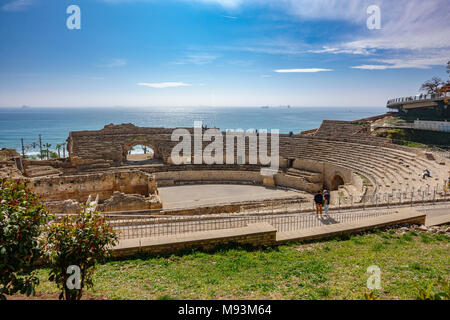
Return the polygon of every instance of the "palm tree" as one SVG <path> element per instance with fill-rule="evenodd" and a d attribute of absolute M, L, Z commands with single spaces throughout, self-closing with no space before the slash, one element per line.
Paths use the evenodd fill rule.
<path fill-rule="evenodd" d="M 57 144 L 56 147 L 58 154 L 58 158 L 62 158 L 61 157 L 60 151 L 63 146 L 61 145 L 63 144 Z"/>
<path fill-rule="evenodd" d="M 64 142 L 63 144 L 62 142 L 63 152 L 63 158 L 67 157 L 65 156 L 66 146 L 66 142 Z"/>
<path fill-rule="evenodd" d="M 47 143 L 45 144 L 44 145 L 44 146 L 46 149 L 47 160 L 49 160 L 49 149 L 51 146 L 51 144 Z"/>

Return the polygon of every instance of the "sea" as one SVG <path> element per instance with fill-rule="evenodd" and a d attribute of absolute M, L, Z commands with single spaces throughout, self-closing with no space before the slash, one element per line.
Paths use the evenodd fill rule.
<path fill-rule="evenodd" d="M 268 129 L 278 129 L 281 133 L 298 132 L 318 128 L 323 120 L 356 120 L 382 114 L 387 111 L 385 107 L 260 107 L 169 107 L 127 108 L 123 107 L 107 108 L 48 108 L 23 107 L 19 108 L 0 108 L 0 148 L 13 148 L 21 153 L 21 138 L 26 148 L 25 153 L 29 155 L 38 154 L 38 149 L 32 147 L 33 142 L 38 142 L 41 134 L 42 143 L 51 145 L 50 150 L 55 150 L 57 144 L 65 143 L 70 131 L 91 130 L 99 130 L 108 124 L 134 123 L 136 126 L 173 128 L 178 127 L 193 127 L 195 121 L 200 121 L 209 128 L 232 129 Z"/>

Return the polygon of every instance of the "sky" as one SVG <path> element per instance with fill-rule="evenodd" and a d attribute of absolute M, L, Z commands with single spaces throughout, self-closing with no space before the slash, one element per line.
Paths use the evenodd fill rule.
<path fill-rule="evenodd" d="M 417 94 L 421 84 L 435 75 L 448 80 L 444 65 L 450 60 L 450 19 L 449 0 L 215 0 L 0 0 L 0 107 L 29 106 L 55 107 L 164 106 L 277 106 L 385 106 L 388 99 Z M 80 29 L 69 29 L 66 22 L 74 11 L 66 12 L 71 4 L 80 7 Z M 373 6 L 380 8 L 380 27 L 368 28 L 368 22 L 378 21 Z"/>

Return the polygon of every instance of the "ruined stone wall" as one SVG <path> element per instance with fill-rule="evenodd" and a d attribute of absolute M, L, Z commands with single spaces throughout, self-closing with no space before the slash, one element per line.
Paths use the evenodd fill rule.
<path fill-rule="evenodd" d="M 160 198 L 156 195 L 147 196 L 136 194 L 125 194 L 118 191 L 115 191 L 111 197 L 98 204 L 96 209 L 101 212 L 105 213 L 116 212 L 126 212 L 156 209 L 162 209 L 162 204 Z M 83 203 L 75 200 L 56 200 L 54 201 L 46 201 L 45 204 L 51 213 L 55 213 L 76 214 L 81 212 Z"/>
<path fill-rule="evenodd" d="M 10 161 L 15 158 L 18 157 L 20 157 L 20 154 L 14 149 L 8 149 L 4 148 L 0 150 L 0 161 Z"/>
<path fill-rule="evenodd" d="M 112 165 L 122 165 L 126 160 L 126 154 L 133 146 L 142 144 L 150 147 L 154 150 L 156 159 L 161 159 L 167 164 L 171 164 L 171 151 L 179 142 L 170 140 L 174 129 L 156 128 L 145 128 L 137 127 L 131 124 L 124 124 L 120 125 L 107 125 L 104 129 L 96 131 L 70 132 L 68 147 L 70 158 L 72 165 L 82 168 L 84 166 L 95 168 Z M 281 159 L 308 159 L 309 154 L 319 146 L 325 144 L 327 140 L 331 140 L 375 145 L 401 149 L 400 146 L 391 145 L 389 139 L 379 138 L 359 133 L 367 131 L 367 124 L 356 124 L 354 129 L 352 122 L 344 122 L 343 127 L 350 127 L 345 132 L 358 132 L 358 134 L 351 134 L 330 136 L 332 130 L 316 137 L 283 134 L 279 135 L 279 150 Z M 249 160 L 249 138 L 245 140 L 245 157 L 240 160 L 247 164 Z M 225 132 L 222 132 L 224 150 L 223 155 L 226 162 L 226 145 Z M 194 145 L 193 128 L 187 129 L 191 134 L 191 147 L 193 153 Z M 237 143 L 235 143 L 234 158 L 234 163 L 238 164 Z M 333 126 L 340 122 L 324 122 L 323 127 Z M 270 134 L 267 136 L 267 148 L 270 152 Z M 211 143 L 203 141 L 203 149 Z M 325 154 L 328 147 L 322 147 Z M 283 168 L 283 160 L 280 164 Z"/>
<path fill-rule="evenodd" d="M 71 176 L 60 176 L 34 179 L 30 179 L 30 186 L 33 191 L 48 201 L 53 200 L 64 200 L 73 199 L 82 202 L 86 201 L 89 195 L 93 195 L 94 197 L 98 194 L 100 200 L 105 200 L 112 196 L 115 191 L 122 192 L 128 194 L 137 194 L 146 196 L 156 191 L 156 183 L 153 175 L 139 171 L 124 171 L 120 172 L 110 172 Z"/>
<path fill-rule="evenodd" d="M 332 137 L 325 135 L 315 137 L 296 135 L 279 135 L 280 171 L 287 171 L 291 167 L 308 171 L 324 173 L 321 183 L 328 188 L 331 179 L 338 174 L 347 183 L 352 183 L 352 171 L 365 172 L 357 160 L 360 156 L 368 158 L 377 157 L 376 152 L 385 153 L 380 147 L 388 147 L 392 158 L 397 149 L 404 150 L 399 146 L 390 144 L 388 139 L 378 139 L 366 134 L 360 134 L 367 130 L 367 124 L 344 122 L 340 127 L 347 127 L 348 135 Z M 71 132 L 68 145 L 71 163 L 79 171 L 123 165 L 126 158 L 127 151 L 136 144 L 149 145 L 155 152 L 155 158 L 162 159 L 165 165 L 156 168 L 154 172 L 161 171 L 199 171 L 205 164 L 182 165 L 178 166 L 172 163 L 171 154 L 172 148 L 180 142 L 171 140 L 173 129 L 155 128 L 142 128 L 129 124 L 114 126 L 110 125 L 99 131 L 91 131 Z M 281 176 L 271 181 L 262 179 L 264 185 L 304 186 L 299 179 Z M 226 170 L 237 171 L 247 170 L 245 165 L 238 165 L 237 143 L 234 144 L 234 165 L 223 165 Z M 243 160 L 248 164 L 249 148 L 249 138 L 245 139 L 245 155 Z M 324 128 L 328 126 L 339 126 L 339 122 L 324 122 Z M 190 128 L 192 153 L 194 148 L 193 128 Z M 225 132 L 222 132 L 224 149 L 226 146 Z M 316 190 L 318 187 L 306 186 L 305 190 Z M 267 149 L 270 150 L 270 134 L 267 138 Z M 203 141 L 203 150 L 211 143 Z M 328 170 L 323 167 L 323 163 L 329 163 Z M 217 167 L 210 168 L 210 170 L 223 170 Z M 308 182 L 319 183 L 318 179 Z M 195 178 L 194 180 L 200 181 L 204 178 Z M 223 153 L 226 159 L 226 149 Z M 171 179 L 164 179 L 165 183 Z M 228 179 L 237 180 L 232 177 Z M 369 175 L 369 179 L 373 180 Z"/>
<path fill-rule="evenodd" d="M 137 127 L 131 124 L 123 124 L 121 125 L 110 125 L 99 131 L 90 131 L 70 132 L 68 142 L 68 149 L 71 162 L 74 166 L 82 166 L 88 164 L 95 164 L 99 166 L 100 162 L 91 162 L 94 160 L 100 160 L 106 163 L 109 162 L 115 165 L 120 165 L 125 162 L 127 153 L 134 145 L 146 145 L 152 148 L 155 152 L 154 159 L 161 159 L 166 163 L 170 164 L 172 162 L 170 157 L 173 148 L 180 142 L 171 140 L 172 133 L 174 129 L 154 128 L 145 128 Z M 247 138 L 245 143 L 246 149 L 246 154 L 242 161 L 248 163 L 249 143 Z M 186 128 L 191 134 L 191 148 L 193 153 L 194 145 L 193 128 Z M 235 142 L 234 159 L 234 163 L 238 163 L 237 144 Z M 223 157 L 226 162 L 226 153 L 225 149 L 226 141 L 224 137 L 223 143 L 224 147 Z M 210 144 L 210 142 L 202 141 L 203 149 Z M 270 155 L 270 133 L 268 136 L 268 149 Z M 194 164 L 194 158 L 190 159 Z M 225 132 L 221 133 L 225 136 Z"/>

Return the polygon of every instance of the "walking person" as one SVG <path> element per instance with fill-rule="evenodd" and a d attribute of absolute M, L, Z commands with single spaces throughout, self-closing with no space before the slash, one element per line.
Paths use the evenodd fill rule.
<path fill-rule="evenodd" d="M 328 214 L 328 213 L 330 202 L 330 193 L 326 190 L 324 190 L 323 195 L 324 200 L 324 204 L 325 214 L 329 215 Z"/>
<path fill-rule="evenodd" d="M 431 172 L 427 169 L 425 169 L 423 174 L 422 177 L 424 179 L 428 177 L 429 178 L 431 178 Z"/>
<path fill-rule="evenodd" d="M 314 200 L 316 208 L 316 215 L 319 216 L 319 213 L 321 217 L 323 213 L 323 205 L 324 199 L 321 191 L 319 190 L 317 194 L 314 196 Z"/>

